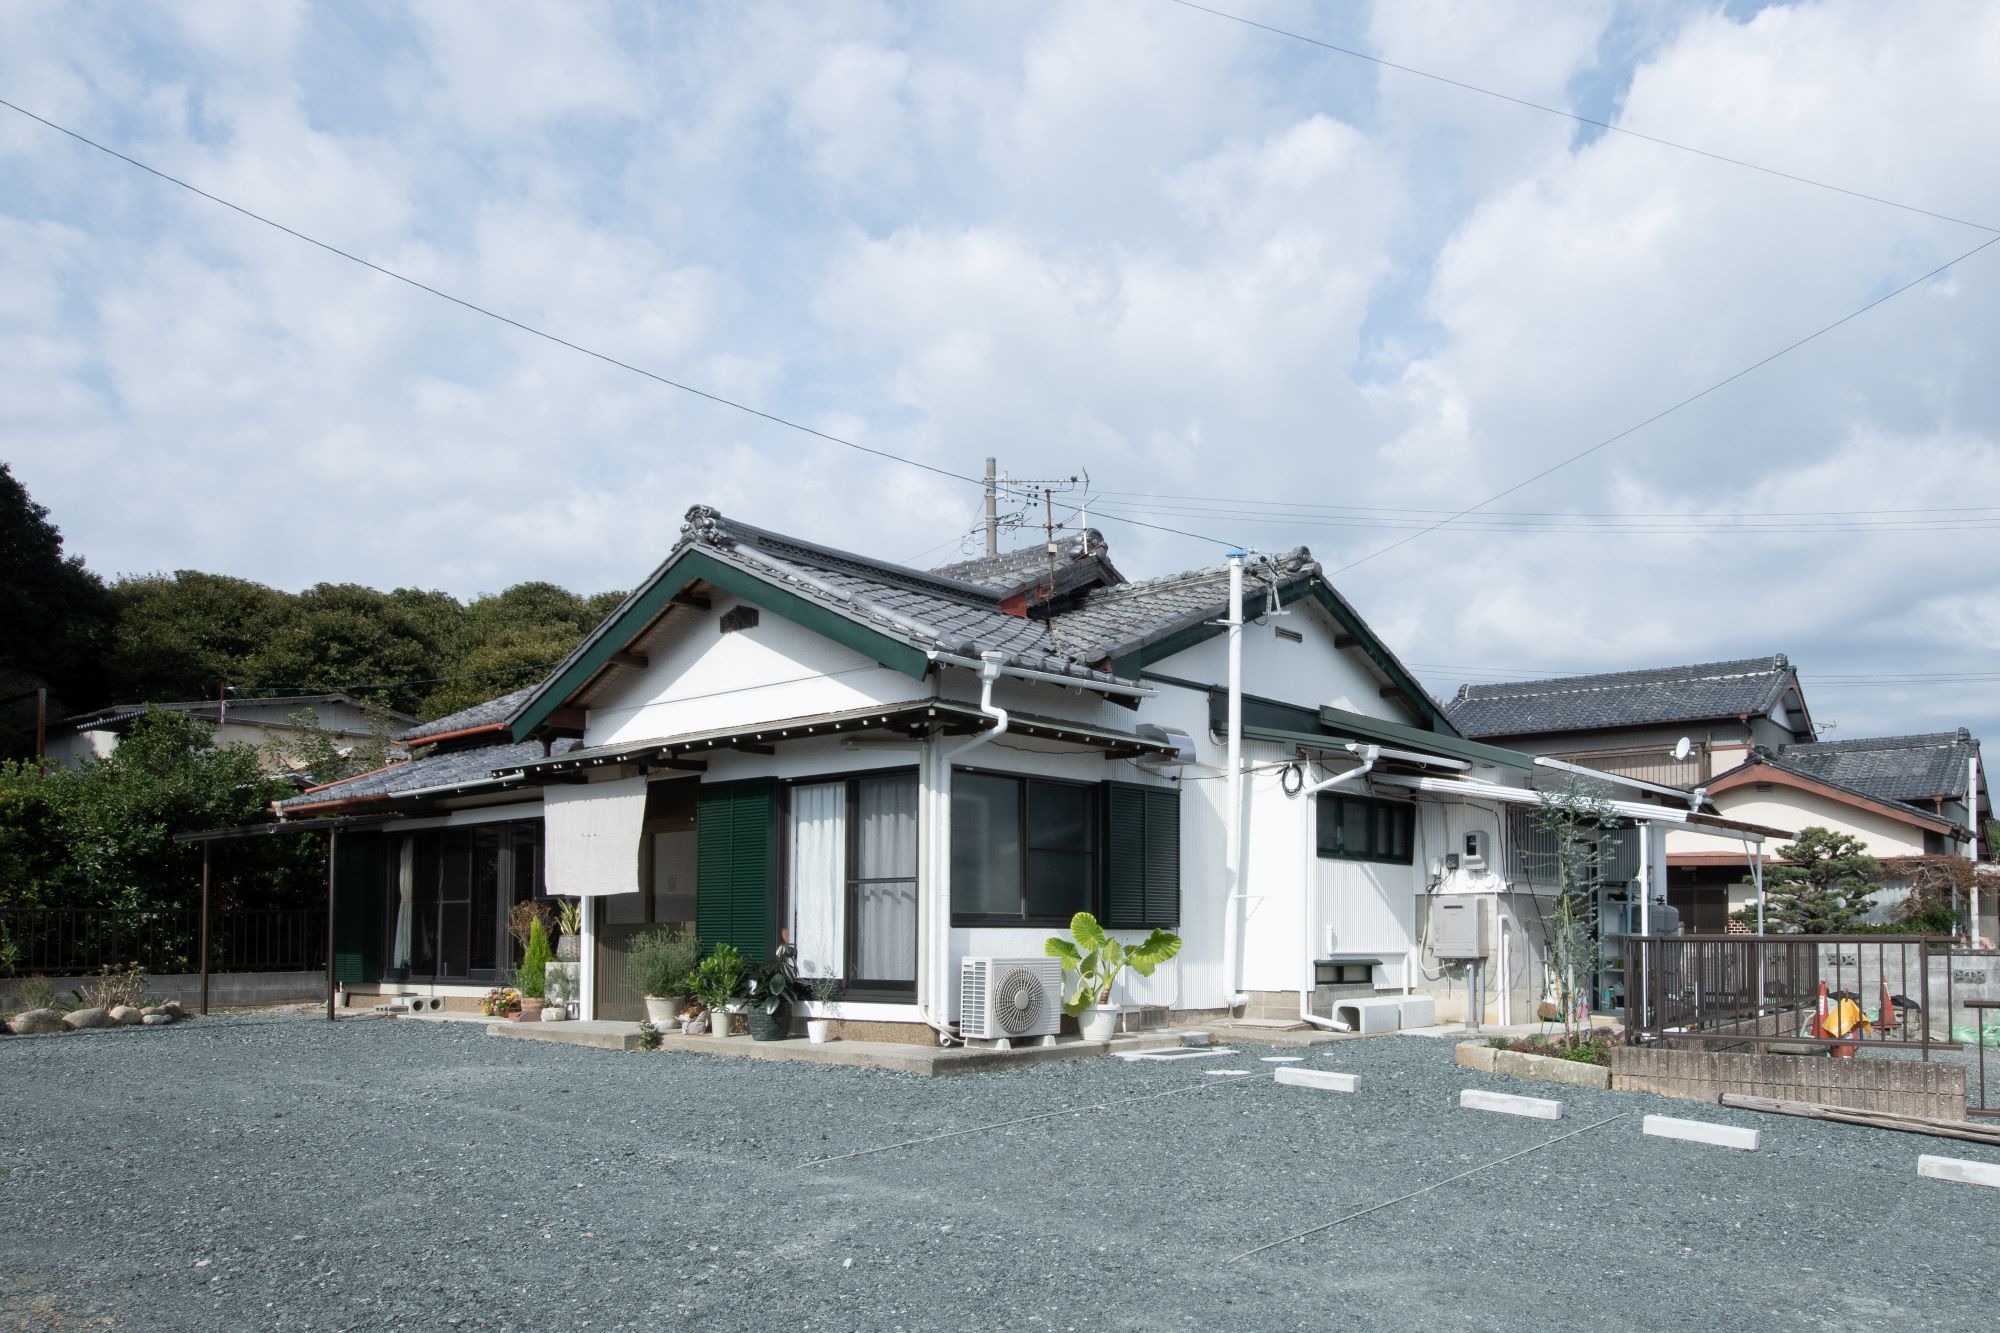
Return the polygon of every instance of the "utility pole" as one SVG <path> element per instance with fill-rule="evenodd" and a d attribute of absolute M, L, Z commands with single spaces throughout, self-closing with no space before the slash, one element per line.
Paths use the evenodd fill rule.
<path fill-rule="evenodd" d="M 997 543 L 998 521 L 996 480 L 996 458 L 988 457 L 985 461 L 984 485 L 985 519 L 985 554 L 990 557 L 998 554 Z"/>

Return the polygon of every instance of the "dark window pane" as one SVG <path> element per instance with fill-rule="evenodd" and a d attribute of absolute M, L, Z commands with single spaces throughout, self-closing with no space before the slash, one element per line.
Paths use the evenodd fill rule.
<path fill-rule="evenodd" d="M 469 902 L 472 876 L 472 829 L 446 829 L 442 836 L 442 853 L 443 863 L 440 881 L 440 899 L 446 902 Z"/>
<path fill-rule="evenodd" d="M 447 901 L 440 906 L 440 939 L 438 977 L 464 979 L 469 969 L 469 934 L 470 912 L 468 903 Z"/>
<path fill-rule="evenodd" d="M 1343 800 L 1341 804 L 1342 810 L 1342 850 L 1348 857 L 1365 857 L 1372 854 L 1371 824 L 1370 811 L 1366 804 L 1357 801 Z"/>
<path fill-rule="evenodd" d="M 1035 850 L 1028 855 L 1027 916 L 1066 919 L 1078 912 L 1092 909 L 1092 887 L 1094 857 L 1087 851 L 1075 852 Z"/>
<path fill-rule="evenodd" d="M 1028 786 L 1028 843 L 1031 848 L 1089 853 L 1093 848 L 1095 790 L 1089 787 L 1030 781 Z"/>
<path fill-rule="evenodd" d="M 1021 784 L 1016 780 L 980 774 L 954 773 L 952 788 L 951 867 L 953 912 L 964 914 L 1018 914 L 1022 908 L 1022 848 L 1020 844 Z"/>
<path fill-rule="evenodd" d="M 513 821 L 507 825 L 512 854 L 510 902 L 519 902 L 542 894 L 543 844 L 543 826 L 540 820 Z"/>
<path fill-rule="evenodd" d="M 439 889 L 441 869 L 441 837 L 437 831 L 424 831 L 414 835 L 416 846 L 413 881 L 411 977 L 424 978 L 434 976 L 437 970 L 437 945 Z"/>
<path fill-rule="evenodd" d="M 493 969 L 497 964 L 500 929 L 500 902 L 503 846 L 506 828 L 503 824 L 481 825 L 473 830 L 471 900 L 471 924 L 469 966 L 474 969 Z"/>

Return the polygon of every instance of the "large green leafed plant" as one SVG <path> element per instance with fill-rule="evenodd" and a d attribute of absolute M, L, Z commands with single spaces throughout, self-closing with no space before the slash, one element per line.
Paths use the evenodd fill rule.
<path fill-rule="evenodd" d="M 1182 942 L 1179 936 L 1157 927 L 1140 943 L 1127 945 L 1109 935 L 1091 912 L 1078 912 L 1071 921 L 1071 938 L 1051 937 L 1045 942 L 1045 955 L 1061 959 L 1065 972 L 1077 974 L 1077 990 L 1064 1001 L 1063 1011 L 1074 1018 L 1093 1005 L 1108 1002 L 1119 975 L 1128 967 L 1140 976 L 1150 976 L 1160 964 L 1177 955 Z"/>
<path fill-rule="evenodd" d="M 726 942 L 718 942 L 708 957 L 701 960 L 691 976 L 690 986 L 694 994 L 708 1009 L 719 1011 L 727 1004 L 743 997 L 746 980 L 745 962 L 739 951 Z"/>

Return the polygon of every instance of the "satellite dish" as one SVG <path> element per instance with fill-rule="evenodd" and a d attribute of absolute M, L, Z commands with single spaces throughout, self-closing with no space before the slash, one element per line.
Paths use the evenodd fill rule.
<path fill-rule="evenodd" d="M 1685 761 L 1692 752 L 1693 746 L 1689 737 L 1683 736 L 1676 743 L 1673 750 L 1673 757 L 1678 761 Z"/>

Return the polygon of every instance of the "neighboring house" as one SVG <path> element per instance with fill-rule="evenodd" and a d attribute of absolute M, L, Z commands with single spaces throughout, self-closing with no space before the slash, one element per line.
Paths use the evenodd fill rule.
<path fill-rule="evenodd" d="M 1753 752 L 1749 761 L 1707 784 L 1708 796 L 1718 811 L 1736 819 L 1825 827 L 1854 835 L 1879 859 L 1932 855 L 1967 856 L 1971 850 L 1968 831 L 1992 815 L 1983 761 L 1978 766 L 1976 813 L 1967 808 L 1974 761 L 1980 759 L 1980 744 L 1965 728 L 1952 732 L 1797 744 Z M 1669 862 L 1704 928 L 1753 903 L 1745 848 L 1690 834 L 1675 834 L 1669 841 Z M 1873 918 L 1882 921 L 1907 888 L 1906 882 L 1893 878 L 1877 897 Z M 1999 894 L 1988 894 L 1981 905 L 1982 935 L 1992 937 Z"/>
<path fill-rule="evenodd" d="M 1453 723 L 1466 736 L 1662 784 L 1689 789 L 1746 760 L 1752 749 L 1814 740 L 1815 733 L 1795 669 L 1782 652 L 1771 657 L 1525 681 L 1462 686 L 1445 710 Z M 1684 755 L 1676 753 L 1682 738 L 1689 742 Z"/>
<path fill-rule="evenodd" d="M 1967 854 L 1969 764 L 1980 748 L 1967 731 L 1818 742 L 1796 670 L 1783 653 L 1772 657 L 1563 678 L 1463 686 L 1445 710 L 1463 734 L 1614 773 L 1700 792 L 1715 812 L 1727 818 L 1796 830 L 1816 825 L 1853 833 L 1878 857 Z M 1754 846 L 1681 830 L 1668 835 L 1668 897 L 1689 932 L 1726 931 L 1730 912 L 1754 905 Z M 1876 918 L 1885 917 L 1907 886 L 1895 880 L 1877 898 Z M 1977 818 L 1991 814 L 1982 764 Z M 1997 893 L 1982 905 L 1982 920 L 1992 919 Z"/>
<path fill-rule="evenodd" d="M 337 692 L 311 695 L 115 705 L 66 718 L 51 726 L 47 743 L 47 756 L 73 767 L 87 757 L 104 758 L 113 753 L 125 732 L 151 708 L 188 714 L 214 726 L 216 745 L 247 744 L 257 748 L 266 771 L 289 774 L 298 772 L 303 762 L 289 750 L 289 740 L 301 731 L 294 717 L 301 712 L 312 712 L 318 728 L 332 736 L 337 744 L 363 745 L 375 735 L 371 718 L 379 718 L 390 726 L 410 726 L 418 719 L 343 693 Z"/>
<path fill-rule="evenodd" d="M 1525 1017 L 1545 992 L 1540 945 L 1548 848 L 1528 824 L 1549 771 L 1521 752 L 1466 740 L 1303 550 L 1248 564 L 1241 641 L 1240 855 L 1231 857 L 1229 565 L 1133 582 L 1112 565 L 1098 534 L 926 572 L 767 531 L 695 507 L 667 559 L 540 684 L 402 734 L 415 759 L 281 802 L 285 819 L 336 816 L 336 975 L 354 996 L 418 992 L 469 1005 L 514 956 L 504 928 L 508 905 L 544 892 L 584 898 L 582 1012 L 635 1019 L 642 1009 L 624 968 L 632 936 L 651 925 L 679 926 L 765 957 L 783 934 L 796 945 L 803 971 L 842 979 L 835 1017 L 875 1036 L 925 1042 L 958 1024 L 963 958 L 1041 956 L 1044 940 L 1086 909 L 1121 931 L 1174 928 L 1186 942 L 1176 962 L 1118 997 L 1141 1010 L 1327 1019 L 1334 1001 L 1435 994 L 1441 1014 L 1465 1013 L 1471 985 L 1488 1017 Z M 1645 824 L 1607 865 L 1605 894 L 1623 910 L 1664 886 L 1664 829 L 1696 823 L 1761 835 L 1689 810 L 1680 793 L 1636 791 L 1623 808 Z M 1484 970 L 1437 957 L 1429 921 L 1439 898 L 1484 914 L 1492 947 Z M 1602 1001 L 1619 1002 L 1617 977 L 1605 975 Z"/>

